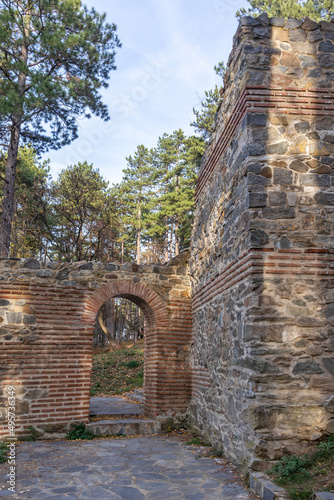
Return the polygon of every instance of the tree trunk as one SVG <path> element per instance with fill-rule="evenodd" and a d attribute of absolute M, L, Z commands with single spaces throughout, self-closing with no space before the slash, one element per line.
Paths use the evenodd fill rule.
<path fill-rule="evenodd" d="M 0 231 L 0 257 L 8 258 L 9 256 L 11 231 L 14 208 L 14 195 L 17 159 L 20 139 L 21 125 L 23 114 L 23 104 L 22 108 L 17 110 L 17 114 L 12 117 L 12 122 L 10 140 L 7 159 L 3 195 L 3 200 L 2 215 Z M 22 97 L 25 91 L 27 75 L 21 71 L 18 77 L 17 84 L 19 95 Z M 28 47 L 24 42 L 21 49 L 21 56 L 22 68 L 27 64 L 28 56 Z M 24 16 L 24 36 L 28 39 L 30 18 L 30 12 Z"/>
<path fill-rule="evenodd" d="M 139 204 L 138 211 L 138 220 L 137 233 L 136 252 L 136 262 L 139 266 L 140 265 L 141 259 L 141 254 L 140 256 L 141 250 L 140 244 L 141 240 L 141 207 Z"/>
<path fill-rule="evenodd" d="M 165 221 L 165 240 L 164 244 L 165 248 L 165 263 L 168 263 L 169 259 L 169 251 L 168 253 L 169 247 L 169 231 L 168 222 L 168 218 L 166 218 Z"/>
<path fill-rule="evenodd" d="M 178 218 L 176 218 L 175 223 L 175 256 L 179 255 L 179 237 L 177 233 L 179 229 L 179 223 Z"/>
<path fill-rule="evenodd" d="M 17 159 L 20 135 L 20 118 L 17 117 L 13 119 L 13 124 L 11 134 L 10 143 L 6 165 L 5 180 L 4 184 L 3 199 L 2 215 L 0 233 L 0 257 L 7 258 L 9 257 L 11 231 L 14 209 L 14 196 L 15 182 Z"/>

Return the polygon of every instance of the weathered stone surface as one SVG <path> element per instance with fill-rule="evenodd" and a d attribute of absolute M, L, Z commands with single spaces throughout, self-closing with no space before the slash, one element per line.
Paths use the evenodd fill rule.
<path fill-rule="evenodd" d="M 42 269 L 42 270 L 37 271 L 36 276 L 44 278 L 48 278 L 53 276 L 53 271 L 51 270 L 46 269 Z"/>
<path fill-rule="evenodd" d="M 298 20 L 270 19 L 271 38 L 261 38 L 250 29 L 236 37 L 225 80 L 225 89 L 212 138 L 205 154 L 199 178 L 190 265 L 193 289 L 193 393 L 190 411 L 193 424 L 228 456 L 237 462 L 251 464 L 279 458 L 284 453 L 304 454 L 331 427 L 334 413 L 325 406 L 333 391 L 332 358 L 334 335 L 333 255 L 334 151 L 332 136 L 334 121 L 331 111 L 334 91 L 334 70 L 332 52 L 334 23 L 316 23 L 308 19 Z M 237 121 L 238 109 L 247 109 L 239 126 Z M 266 32 L 268 26 L 264 20 L 261 26 L 256 26 L 257 32 Z"/>
<path fill-rule="evenodd" d="M 316 363 L 308 360 L 308 361 L 301 362 L 296 364 L 292 370 L 295 375 L 299 374 L 303 374 L 322 373 L 323 371 L 320 366 Z"/>
<path fill-rule="evenodd" d="M 27 434 L 29 425 L 44 431 L 43 425 L 61 424 L 63 429 L 70 421 L 87 422 L 89 409 L 92 336 L 93 328 L 99 308 L 108 298 L 125 297 L 134 301 L 143 311 L 145 318 L 145 336 L 147 343 L 145 354 L 145 369 L 149 375 L 145 391 L 147 397 L 146 410 L 148 414 L 161 415 L 184 413 L 190 400 L 191 378 L 189 363 L 189 345 L 191 338 L 191 317 L 190 286 L 187 262 L 189 253 L 185 252 L 160 269 L 166 280 L 161 280 L 160 275 L 154 272 L 154 266 L 122 266 L 111 274 L 110 266 L 97 262 L 86 264 L 79 262 L 49 266 L 44 264 L 27 269 L 25 260 L 0 260 L 0 267 L 6 277 L 0 288 L 2 307 L 0 311 L 0 375 L 1 387 L 11 384 L 17 389 L 16 414 L 16 436 Z M 7 435 L 8 427 L 1 426 L 0 437 Z M 8 377 L 9 368 L 2 363 L 7 360 L 10 365 L 10 381 Z"/>
<path fill-rule="evenodd" d="M 334 376 L 334 358 L 323 358 L 322 360 L 324 365 L 326 369 L 330 374 Z"/>
<path fill-rule="evenodd" d="M 286 19 L 285 18 L 277 17 L 273 17 L 270 19 L 270 23 L 272 26 L 279 27 L 284 27 L 286 23 Z"/>
<path fill-rule="evenodd" d="M 40 264 L 37 260 L 33 259 L 26 259 L 23 266 L 28 269 L 38 269 L 40 268 Z"/>
<path fill-rule="evenodd" d="M 61 280 L 66 280 L 68 278 L 69 274 L 69 269 L 67 268 L 62 268 L 56 275 L 56 279 Z"/>

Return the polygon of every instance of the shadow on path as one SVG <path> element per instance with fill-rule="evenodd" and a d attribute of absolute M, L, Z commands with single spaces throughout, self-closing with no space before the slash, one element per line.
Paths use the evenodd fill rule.
<path fill-rule="evenodd" d="M 256 497 L 244 488 L 242 481 L 235 468 L 221 459 L 206 458 L 199 455 L 201 448 L 183 445 L 179 437 L 143 437 L 128 439 L 103 439 L 92 441 L 79 441 L 35 442 L 18 444 L 17 477 L 17 494 L 11 494 L 5 489 L 8 464 L 1 464 L 0 470 L 0 497 L 7 497 L 23 499 L 73 500 L 80 499 L 90 500 L 94 499 L 137 500 L 147 499 L 208 500 L 229 499 L 248 500 Z"/>

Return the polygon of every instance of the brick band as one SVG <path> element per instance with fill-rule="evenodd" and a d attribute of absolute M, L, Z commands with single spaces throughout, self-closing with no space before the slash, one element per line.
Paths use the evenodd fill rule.
<path fill-rule="evenodd" d="M 306 89 L 292 88 L 288 87 L 283 89 L 277 87 L 267 88 L 263 86 L 246 86 L 240 96 L 224 128 L 215 145 L 207 163 L 203 167 L 199 176 L 196 188 L 195 200 L 197 202 L 203 190 L 210 179 L 217 165 L 228 146 L 235 135 L 240 124 L 247 113 L 256 112 L 270 112 L 290 114 L 294 115 L 325 116 L 332 116 L 334 111 L 334 93 L 326 89 Z"/>

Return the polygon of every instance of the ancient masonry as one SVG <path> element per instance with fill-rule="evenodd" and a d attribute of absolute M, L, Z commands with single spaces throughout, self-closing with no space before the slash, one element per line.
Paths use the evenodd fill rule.
<path fill-rule="evenodd" d="M 225 90 L 212 137 L 205 154 L 197 188 L 195 221 L 190 259 L 190 276 L 185 253 L 172 261 L 169 266 L 145 266 L 92 263 L 42 263 L 32 260 L 0 260 L 0 376 L 1 380 L 0 433 L 7 436 L 8 386 L 15 386 L 17 399 L 17 434 L 26 433 L 29 426 L 34 426 L 45 437 L 64 434 L 71 421 L 88 421 L 93 326 L 97 310 L 110 297 L 127 297 L 143 308 L 146 317 L 145 380 L 146 413 L 152 415 L 169 416 L 188 411 L 193 425 L 217 447 L 238 464 L 260 469 L 287 452 L 301 454 L 327 432 L 334 433 L 334 174 L 334 23 L 261 18 L 242 19 L 236 35 L 225 78 Z M 192 282 L 192 319 L 191 314 L 190 278 Z"/>
<path fill-rule="evenodd" d="M 148 415 L 173 415 L 185 412 L 190 401 L 191 383 L 189 363 L 189 348 L 191 332 L 190 284 L 185 254 L 174 259 L 168 267 L 106 264 L 97 262 L 64 264 L 56 263 L 40 263 L 35 260 L 0 260 L 0 370 L 1 388 L 0 411 L 0 437 L 9 435 L 7 418 L 8 396 L 7 387 L 14 386 L 16 390 L 16 435 L 29 434 L 28 429 L 31 425 L 45 438 L 64 435 L 71 422 L 87 422 L 89 414 L 90 382 L 92 355 L 92 337 L 94 321 L 101 305 L 109 298 L 122 297 L 130 299 L 143 309 L 146 323 L 145 356 L 145 408 Z"/>
<path fill-rule="evenodd" d="M 286 452 L 301 454 L 326 432 L 334 432 L 334 237 L 333 226 L 334 197 L 334 23 L 262 17 L 258 19 L 243 18 L 236 34 L 225 80 L 225 92 L 212 137 L 205 156 L 197 187 L 197 206 L 190 262 L 193 290 L 193 393 L 191 407 L 192 421 L 204 435 L 237 463 L 259 469 L 267 467 L 265 461 L 276 459 Z"/>

